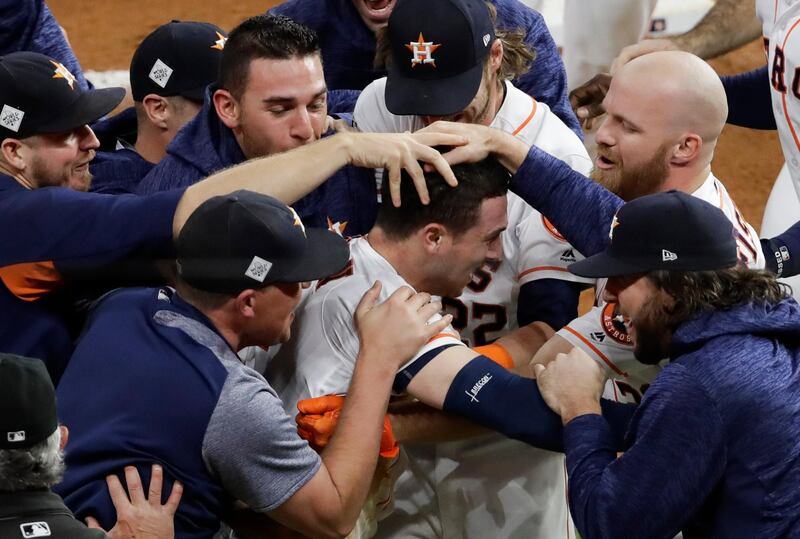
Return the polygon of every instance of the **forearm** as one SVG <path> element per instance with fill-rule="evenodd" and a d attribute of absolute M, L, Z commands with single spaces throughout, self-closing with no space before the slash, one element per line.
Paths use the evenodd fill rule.
<path fill-rule="evenodd" d="M 398 443 L 437 443 L 458 440 L 486 433 L 487 429 L 483 428 L 468 420 L 447 414 L 417 401 L 399 403 L 398 405 L 390 404 L 389 415 L 393 432 Z"/>
<path fill-rule="evenodd" d="M 690 31 L 670 39 L 681 49 L 706 59 L 718 56 L 745 44 L 761 35 L 761 26 L 756 14 L 754 0 L 717 0 L 703 19 Z"/>
<path fill-rule="evenodd" d="M 292 203 L 306 195 L 349 162 L 349 150 L 353 142 L 348 133 L 342 133 L 325 138 L 313 143 L 279 154 L 251 160 L 213 175 L 187 189 L 176 210 L 173 223 L 173 233 L 176 238 L 191 213 L 207 199 L 239 190 L 249 190 L 272 196 L 288 204 Z"/>
<path fill-rule="evenodd" d="M 505 335 L 495 342 L 504 347 L 507 352 L 511 355 L 515 366 L 522 366 L 527 365 L 536 353 L 555 333 L 546 322 L 536 321 L 521 327 Z"/>
<path fill-rule="evenodd" d="M 374 358 L 364 358 L 368 354 L 376 352 L 361 351 L 357 363 L 335 434 L 322 454 L 322 459 L 338 498 L 331 501 L 329 514 L 337 519 L 336 528 L 348 532 L 355 523 L 368 492 L 379 451 L 382 430 L 394 373 L 391 368 Z"/>
<path fill-rule="evenodd" d="M 778 236 L 768 239 L 761 239 L 761 245 L 766 261 L 766 269 L 770 271 L 778 277 L 790 277 L 800 273 L 800 220 L 794 225 Z"/>
<path fill-rule="evenodd" d="M 747 128 L 771 130 L 777 129 L 775 118 L 772 107 L 771 89 L 767 65 L 757 69 L 734 75 L 721 77 L 722 82 L 727 96 L 729 113 L 727 123 Z"/>

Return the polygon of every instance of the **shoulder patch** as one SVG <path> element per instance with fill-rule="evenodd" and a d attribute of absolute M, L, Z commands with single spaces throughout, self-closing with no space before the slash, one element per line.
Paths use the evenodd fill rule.
<path fill-rule="evenodd" d="M 624 323 L 624 316 L 619 312 L 617 303 L 608 303 L 603 308 L 601 314 L 601 319 L 604 332 L 615 341 L 623 345 L 632 346 L 632 338 L 627 332 Z"/>
<path fill-rule="evenodd" d="M 567 242 L 566 238 L 562 235 L 560 233 L 552 223 L 543 215 L 541 215 L 542 221 L 545 228 L 553 237 L 562 242 Z"/>
<path fill-rule="evenodd" d="M 21 524 L 20 527 L 21 536 L 25 539 L 51 536 L 51 531 L 47 522 L 41 521 L 31 522 Z"/>

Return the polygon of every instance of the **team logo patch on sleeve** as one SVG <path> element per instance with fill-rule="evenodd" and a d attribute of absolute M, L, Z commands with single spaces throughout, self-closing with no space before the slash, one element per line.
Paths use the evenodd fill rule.
<path fill-rule="evenodd" d="M 416 67 L 419 64 L 429 65 L 434 68 L 436 68 L 435 60 L 432 53 L 442 46 L 441 44 L 435 44 L 431 41 L 425 41 L 422 33 L 420 32 L 417 42 L 411 42 L 404 45 L 413 55 L 411 61 L 412 68 Z"/>
<path fill-rule="evenodd" d="M 566 242 L 567 240 L 546 217 L 542 214 L 542 221 L 545 228 L 553 237 L 562 242 Z"/>
<path fill-rule="evenodd" d="M 608 303 L 603 308 L 601 314 L 601 319 L 604 332 L 615 341 L 621 344 L 628 346 L 632 346 L 632 338 L 627 332 L 625 325 L 625 317 L 619 311 L 617 303 Z"/>

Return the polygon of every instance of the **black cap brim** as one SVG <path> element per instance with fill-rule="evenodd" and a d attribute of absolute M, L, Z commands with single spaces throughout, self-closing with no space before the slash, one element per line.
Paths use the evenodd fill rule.
<path fill-rule="evenodd" d="M 89 124 L 101 118 L 113 110 L 125 97 L 125 88 L 112 87 L 114 88 L 94 89 L 85 91 L 72 105 L 69 109 L 42 129 L 36 131 L 40 133 L 57 133 L 71 130 L 81 126 Z"/>
<path fill-rule="evenodd" d="M 270 282 L 286 282 L 290 283 L 311 281 L 327 277 L 335 274 L 343 269 L 349 261 L 350 255 L 349 247 L 345 239 L 333 232 L 322 229 L 306 228 L 307 241 L 303 255 L 284 267 L 276 267 L 274 271 L 269 272 L 268 278 Z"/>
<path fill-rule="evenodd" d="M 483 72 L 483 61 L 468 70 L 456 75 L 446 78 L 432 79 L 410 78 L 400 69 L 396 66 L 390 66 L 386 84 L 385 97 L 388 110 L 394 115 L 413 115 L 446 116 L 458 113 L 465 109 L 478 92 Z"/>
<path fill-rule="evenodd" d="M 629 275 L 640 273 L 648 271 L 648 268 L 641 265 L 621 260 L 612 256 L 606 251 L 597 254 L 569 265 L 567 269 L 573 274 L 578 276 L 592 278 L 602 278 Z"/>

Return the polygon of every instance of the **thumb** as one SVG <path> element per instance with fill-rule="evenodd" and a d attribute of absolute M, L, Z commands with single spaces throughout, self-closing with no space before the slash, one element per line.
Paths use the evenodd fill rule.
<path fill-rule="evenodd" d="M 535 364 L 533 367 L 535 376 L 538 378 L 540 374 L 546 370 L 545 366 L 541 364 Z"/>
<path fill-rule="evenodd" d="M 375 306 L 381 290 L 381 285 L 380 281 L 375 281 L 371 287 L 367 290 L 360 300 L 355 312 L 356 316 L 363 316 Z"/>
<path fill-rule="evenodd" d="M 86 524 L 88 528 L 96 529 L 100 529 L 103 530 L 99 523 L 94 517 L 88 516 L 85 519 Z"/>

